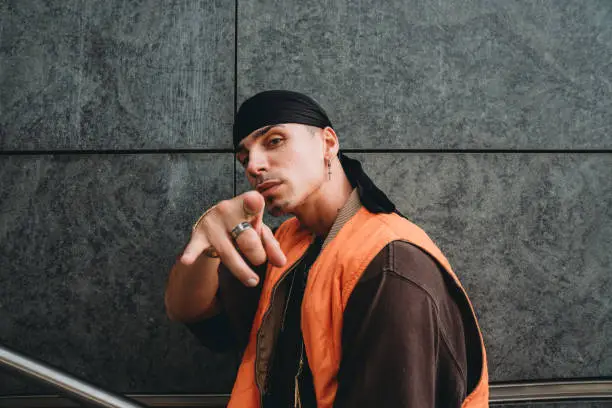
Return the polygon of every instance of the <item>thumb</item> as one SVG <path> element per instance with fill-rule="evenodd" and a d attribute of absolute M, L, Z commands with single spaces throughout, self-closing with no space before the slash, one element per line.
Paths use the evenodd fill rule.
<path fill-rule="evenodd" d="M 241 195 L 242 201 L 242 207 L 244 212 L 244 216 L 251 224 L 256 231 L 260 234 L 261 232 L 264 208 L 265 208 L 265 199 L 259 192 L 255 191 L 249 191 Z"/>

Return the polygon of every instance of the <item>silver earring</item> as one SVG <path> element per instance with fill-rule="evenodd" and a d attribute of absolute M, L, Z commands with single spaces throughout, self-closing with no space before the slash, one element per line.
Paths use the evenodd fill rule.
<path fill-rule="evenodd" d="M 331 180 L 331 160 L 332 159 L 328 160 L 328 180 Z"/>

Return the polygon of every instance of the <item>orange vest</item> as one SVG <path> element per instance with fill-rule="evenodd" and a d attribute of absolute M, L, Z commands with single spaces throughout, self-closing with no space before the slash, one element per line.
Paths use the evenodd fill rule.
<path fill-rule="evenodd" d="M 389 243 L 396 240 L 408 241 L 422 249 L 438 261 L 459 286 L 469 303 L 466 293 L 444 256 L 422 229 L 397 214 L 373 214 L 362 207 L 340 230 L 335 238 L 323 249 L 310 269 L 302 305 L 302 329 L 305 348 L 312 373 L 318 408 L 332 408 L 338 385 L 336 377 L 341 359 L 341 337 L 343 322 L 343 313 L 353 289 L 371 261 Z M 249 339 L 232 392 L 228 408 L 261 408 L 261 396 L 256 374 L 268 369 L 258 359 L 258 337 L 264 335 L 260 328 L 270 305 L 274 287 L 279 281 L 301 258 L 312 241 L 312 234 L 300 226 L 296 218 L 285 221 L 279 228 L 276 236 L 287 258 L 287 264 L 282 268 L 269 266 L 263 286 L 258 308 L 255 315 Z M 463 402 L 462 408 L 477 408 L 488 407 L 488 373 L 483 339 L 480 333 L 483 361 L 479 383 Z"/>

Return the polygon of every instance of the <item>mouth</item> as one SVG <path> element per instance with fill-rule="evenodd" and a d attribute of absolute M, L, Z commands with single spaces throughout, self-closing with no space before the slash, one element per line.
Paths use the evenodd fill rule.
<path fill-rule="evenodd" d="M 270 193 L 283 183 L 279 182 L 281 181 L 267 181 L 257 185 L 256 189 L 260 194 L 265 195 L 266 193 Z"/>

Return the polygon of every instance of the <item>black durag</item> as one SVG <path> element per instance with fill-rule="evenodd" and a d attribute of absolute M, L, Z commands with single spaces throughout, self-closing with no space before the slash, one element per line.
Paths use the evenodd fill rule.
<path fill-rule="evenodd" d="M 233 142 L 236 150 L 241 140 L 257 129 L 267 126 L 288 123 L 295 123 L 313 126 L 320 128 L 333 127 L 329 117 L 321 106 L 311 98 L 301 93 L 283 90 L 271 90 L 256 94 L 242 103 L 236 115 L 233 128 Z M 366 174 L 359 161 L 348 157 L 340 151 L 338 157 L 345 173 L 352 187 L 357 188 L 361 202 L 371 213 L 389 213 L 394 212 L 399 213 L 395 206 L 389 199 L 373 182 Z"/>

